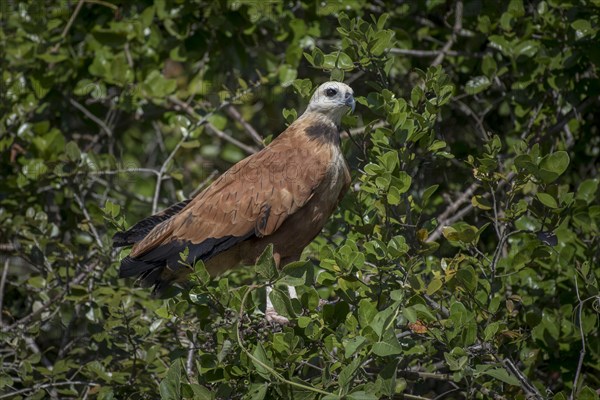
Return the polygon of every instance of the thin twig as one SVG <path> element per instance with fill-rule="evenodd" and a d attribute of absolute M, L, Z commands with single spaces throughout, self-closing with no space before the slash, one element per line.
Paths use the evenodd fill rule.
<path fill-rule="evenodd" d="M 575 375 L 573 382 L 573 388 L 569 398 L 571 400 L 575 399 L 575 394 L 577 391 L 578 382 L 581 371 L 586 353 L 586 344 L 582 320 L 583 302 L 582 302 L 578 286 L 577 275 L 575 275 L 575 284 L 576 294 L 579 304 L 578 316 L 580 336 L 582 345 L 580 352 L 579 358 Z"/>
<path fill-rule="evenodd" d="M 454 218 L 458 213 L 459 208 L 465 203 L 469 201 L 475 192 L 480 187 L 480 182 L 474 182 L 452 203 L 437 217 L 438 225 L 431 235 L 427 238 L 427 242 L 432 242 L 438 239 L 441 235 L 443 228 L 447 226 Z M 470 204 L 466 207 L 460 213 L 461 216 L 469 212 L 474 207 Z"/>
<path fill-rule="evenodd" d="M 206 123 L 206 128 L 216 136 L 220 138 L 233 144 L 244 151 L 248 154 L 253 154 L 258 151 L 256 148 L 246 145 L 229 135 L 219 129 L 209 122 Z"/>
<path fill-rule="evenodd" d="M 183 135 L 181 139 L 163 163 L 157 174 L 157 180 L 156 182 L 152 205 L 152 214 L 155 214 L 157 212 L 158 204 L 158 199 L 160 195 L 160 191 L 163 179 L 163 176 L 168 168 L 169 164 L 185 141 L 188 139 L 188 135 Z"/>
<path fill-rule="evenodd" d="M 188 351 L 186 362 L 186 370 L 188 378 L 192 378 L 193 377 L 194 369 L 193 370 L 194 364 L 194 357 L 196 345 L 195 344 L 196 335 L 194 334 L 191 341 L 190 340 Z"/>
<path fill-rule="evenodd" d="M 474 182 L 470 187 L 455 200 L 438 218 L 438 225 L 432 234 L 427 238 L 426 242 L 432 242 L 440 238 L 442 234 L 443 228 L 459 220 L 471 212 L 474 208 L 473 204 L 469 204 L 459 211 L 457 211 L 459 207 L 470 199 L 474 192 L 480 184 L 478 182 Z M 504 186 L 512 180 L 516 174 L 514 172 L 510 172 L 505 179 L 500 182 L 497 187 L 497 191 L 501 190 Z M 486 193 L 481 196 L 485 198 L 489 197 L 490 193 Z"/>
<path fill-rule="evenodd" d="M 69 98 L 69 102 L 75 107 L 85 114 L 85 115 L 99 126 L 102 128 L 109 137 L 113 137 L 113 133 L 111 129 L 99 118 L 92 113 L 86 108 L 74 99 L 73 98 Z"/>
<path fill-rule="evenodd" d="M 241 142 L 215 127 L 215 126 L 208 121 L 208 117 L 213 114 L 217 110 L 230 104 L 229 102 L 225 102 L 215 110 L 202 117 L 188 104 L 173 96 L 169 96 L 169 101 L 176 105 L 197 121 L 194 126 L 194 128 L 205 124 L 209 131 L 213 133 L 216 136 L 233 144 L 249 154 L 255 154 L 258 150 Z"/>
<path fill-rule="evenodd" d="M 189 198 L 193 198 L 194 197 L 206 187 L 210 181 L 216 177 L 219 173 L 219 171 L 215 170 L 213 170 L 206 179 L 205 179 L 190 193 Z"/>
<path fill-rule="evenodd" d="M 78 204 L 84 215 L 84 216 L 89 223 L 88 223 L 90 230 L 92 233 L 96 241 L 97 245 L 101 248 L 103 247 L 102 241 L 92 221 L 91 217 L 83 200 L 76 194 L 74 194 L 74 198 Z"/>
<path fill-rule="evenodd" d="M 425 50 L 411 49 L 395 48 L 391 48 L 389 51 L 390 54 L 395 55 L 407 55 L 417 57 L 424 57 L 422 58 L 431 57 L 436 57 L 440 55 L 440 54 L 444 54 L 443 50 Z M 476 58 L 482 58 L 484 54 L 482 53 L 472 53 L 460 51 L 447 50 L 445 53 L 446 56 L 468 56 Z"/>
<path fill-rule="evenodd" d="M 44 366 L 50 369 L 52 368 L 52 364 L 45 355 L 44 355 L 39 347 L 33 338 L 26 336 L 22 337 L 29 348 L 31 350 L 36 354 L 40 356 L 41 361 Z"/>
<path fill-rule="evenodd" d="M 79 0 L 73 13 L 67 23 L 67 24 L 63 30 L 60 37 L 61 39 L 56 45 L 52 47 L 51 52 L 51 53 L 55 53 L 59 49 L 62 42 L 68 33 L 73 23 L 80 11 L 82 6 L 85 1 L 86 0 Z"/>
<path fill-rule="evenodd" d="M 554 135 L 560 132 L 563 128 L 568 122 L 579 114 L 585 111 L 590 106 L 594 103 L 598 101 L 599 97 L 590 97 L 586 99 L 564 116 L 564 117 L 548 130 L 548 135 Z"/>
<path fill-rule="evenodd" d="M 353 136 L 360 135 L 364 134 L 366 130 L 367 125 L 364 126 L 350 129 L 349 131 L 344 131 L 340 133 L 340 137 L 341 139 L 345 139 Z M 370 129 L 373 130 L 387 125 L 387 122 L 385 121 L 380 120 L 370 125 Z"/>
<path fill-rule="evenodd" d="M 507 358 L 503 359 L 499 359 L 498 356 L 494 355 L 497 360 L 500 361 L 506 370 L 517 378 L 521 384 L 521 388 L 525 391 L 529 398 L 533 398 L 541 400 L 544 398 L 537 389 L 514 364 L 511 360 Z"/>
<path fill-rule="evenodd" d="M 432 66 L 436 66 L 442 63 L 443 60 L 455 42 L 457 37 L 457 33 L 462 29 L 463 7 L 462 0 L 457 0 L 455 8 L 455 21 L 450 39 L 446 43 L 441 50 L 440 54 L 435 58 L 431 65 Z"/>
<path fill-rule="evenodd" d="M 126 168 L 126 169 L 98 171 L 89 171 L 88 173 L 91 175 L 116 175 L 126 173 L 151 173 L 157 175 L 160 173 L 156 170 L 149 168 Z"/>
<path fill-rule="evenodd" d="M 72 381 L 68 381 L 66 382 L 56 382 L 39 385 L 36 385 L 32 387 L 18 390 L 17 391 L 1 395 L 0 394 L 0 399 L 11 398 L 24 393 L 30 392 L 34 392 L 41 389 L 51 388 L 59 386 L 72 385 L 79 385 L 94 386 L 99 385 L 94 382 Z"/>
<path fill-rule="evenodd" d="M 3 321 L 2 317 L 3 313 L 3 302 L 5 285 L 8 272 L 9 260 L 8 256 L 4 263 L 2 274 L 0 281 L 0 327 L 4 326 L 3 325 Z"/>
<path fill-rule="evenodd" d="M 263 139 L 259 133 L 254 129 L 254 127 L 247 122 L 233 105 L 230 105 L 225 108 L 226 113 L 235 120 L 240 123 L 245 130 L 258 146 L 264 147 Z"/>

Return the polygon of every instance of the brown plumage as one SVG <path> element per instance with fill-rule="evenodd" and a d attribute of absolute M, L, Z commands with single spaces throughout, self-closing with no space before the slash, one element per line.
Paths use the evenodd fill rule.
<path fill-rule="evenodd" d="M 312 97 L 306 112 L 293 123 L 267 147 L 239 162 L 227 171 L 207 188 L 192 199 L 178 203 L 160 213 L 144 219 L 125 232 L 118 232 L 113 238 L 114 247 L 133 245 L 131 253 L 121 261 L 120 277 L 140 276 L 143 286 L 155 286 L 154 291 L 158 293 L 172 282 L 185 280 L 196 260 L 203 260 L 209 273 L 213 276 L 239 264 L 253 264 L 268 244 L 272 243 L 277 264 L 297 260 L 305 246 L 309 244 L 320 231 L 350 185 L 350 173 L 339 146 L 339 129 L 341 117 L 354 105 L 353 90 L 343 83 L 329 82 L 320 86 Z M 180 254 L 188 248 L 187 262 L 182 263 Z"/>

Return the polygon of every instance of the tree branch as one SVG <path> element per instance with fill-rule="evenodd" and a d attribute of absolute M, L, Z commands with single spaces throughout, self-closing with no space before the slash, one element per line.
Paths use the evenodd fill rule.
<path fill-rule="evenodd" d="M 76 108 L 78 109 L 99 126 L 110 137 L 114 136 L 112 130 L 99 118 L 92 113 L 86 108 L 81 104 L 74 99 L 69 97 L 69 102 Z"/>
<path fill-rule="evenodd" d="M 52 388 L 60 386 L 71 385 L 78 385 L 95 386 L 98 384 L 93 382 L 73 381 L 67 381 L 65 382 L 55 382 L 39 385 L 35 385 L 30 388 L 21 389 L 13 392 L 0 395 L 0 399 L 11 398 L 23 393 L 32 392 L 42 389 Z"/>
<path fill-rule="evenodd" d="M 170 162 L 183 144 L 188 139 L 188 135 L 184 134 L 181 139 L 177 144 L 163 163 L 160 168 L 157 174 L 157 178 L 152 204 L 152 214 L 155 214 L 157 212 L 158 204 L 158 199 L 160 195 L 160 191 L 163 179 L 163 177 L 166 172 Z"/>
<path fill-rule="evenodd" d="M 582 320 L 583 304 L 580 294 L 577 279 L 577 274 L 575 274 L 575 284 L 576 294 L 579 304 L 578 303 L 579 311 L 578 309 L 579 330 L 582 347 L 580 353 L 576 371 L 575 376 L 573 382 L 573 386 L 572 391 L 569 397 L 569 400 L 574 400 L 581 371 L 586 353 L 586 344 L 585 337 Z"/>
<path fill-rule="evenodd" d="M 197 121 L 195 125 L 196 126 L 206 125 L 208 131 L 213 133 L 216 136 L 233 144 L 249 154 L 255 154 L 258 150 L 250 146 L 248 146 L 220 130 L 208 121 L 208 117 L 218 110 L 230 104 L 229 102 L 225 102 L 215 110 L 202 117 L 196 113 L 196 111 L 188 104 L 182 101 L 174 96 L 170 96 L 168 99 L 182 110 Z"/>
<path fill-rule="evenodd" d="M 243 118 L 236 108 L 232 105 L 228 105 L 225 109 L 226 113 L 232 118 L 242 125 L 245 130 L 258 146 L 264 147 L 263 139 L 253 127 L 246 121 Z"/>
<path fill-rule="evenodd" d="M 437 217 L 438 225 L 432 234 L 427 238 L 427 242 L 432 242 L 438 239 L 441 235 L 443 228 L 449 224 L 457 220 L 457 215 L 460 215 L 459 219 L 472 210 L 473 206 L 470 204 L 458 213 L 458 211 L 461 205 L 469 201 L 475 192 L 480 186 L 480 182 L 475 182 L 461 194 L 458 197 L 455 201 L 448 206 L 444 212 Z"/>
<path fill-rule="evenodd" d="M 8 271 L 9 262 L 9 258 L 7 257 L 4 263 L 3 269 L 2 271 L 2 275 L 0 279 L 0 327 L 4 326 L 3 325 L 3 306 L 4 292 Z"/>
<path fill-rule="evenodd" d="M 436 66 L 442 63 L 443 60 L 455 42 L 456 40 L 457 34 L 462 28 L 463 9 L 463 5 L 462 0 L 457 0 L 455 8 L 455 21 L 450 39 L 448 40 L 430 66 Z"/>

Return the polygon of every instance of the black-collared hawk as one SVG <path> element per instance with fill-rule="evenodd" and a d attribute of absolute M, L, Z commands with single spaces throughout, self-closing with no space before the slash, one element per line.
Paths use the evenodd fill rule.
<path fill-rule="evenodd" d="M 238 162 L 204 190 L 191 199 L 176 204 L 157 214 L 142 220 L 126 231 L 116 233 L 113 238 L 113 247 L 134 245 L 130 254 L 122 260 L 119 273 L 121 278 L 138 276 L 143 286 L 154 286 L 154 294 L 159 293 L 172 283 L 185 281 L 196 261 L 203 260 L 210 275 L 215 276 L 236 265 L 253 265 L 268 244 L 273 243 L 274 258 L 278 266 L 298 260 L 303 250 L 319 233 L 349 187 L 350 173 L 340 148 L 340 125 L 342 116 L 355 106 L 353 91 L 348 85 L 338 82 L 328 82 L 319 86 L 312 97 L 306 111 L 264 149 Z M 180 255 L 187 248 L 187 260 L 182 264 Z"/>

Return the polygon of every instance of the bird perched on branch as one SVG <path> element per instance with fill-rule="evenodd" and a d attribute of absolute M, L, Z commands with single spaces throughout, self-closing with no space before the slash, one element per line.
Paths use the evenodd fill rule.
<path fill-rule="evenodd" d="M 122 260 L 119 273 L 122 278 L 138 276 L 143 286 L 154 286 L 153 294 L 159 294 L 172 283 L 185 281 L 196 261 L 202 260 L 212 277 L 240 264 L 253 265 L 269 243 L 273 245 L 274 258 L 277 266 L 298 260 L 303 250 L 319 233 L 350 185 L 350 173 L 340 148 L 340 125 L 342 116 L 355 107 L 353 91 L 348 85 L 338 82 L 327 82 L 318 87 L 304 113 L 265 148 L 237 163 L 204 190 L 191 199 L 176 204 L 157 214 L 142 220 L 126 231 L 116 233 L 113 238 L 113 247 L 133 246 L 131 253 Z M 181 254 L 187 255 L 184 261 Z"/>

